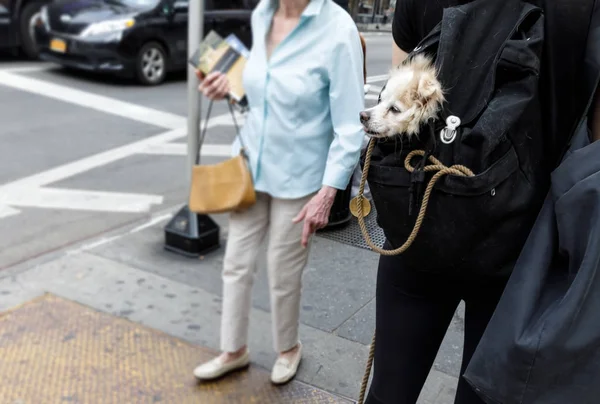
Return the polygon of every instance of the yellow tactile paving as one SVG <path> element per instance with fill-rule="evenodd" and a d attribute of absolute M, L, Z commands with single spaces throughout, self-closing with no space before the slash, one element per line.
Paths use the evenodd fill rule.
<path fill-rule="evenodd" d="M 131 322 L 92 310 L 76 303 L 50 295 L 46 295 L 0 316 L 0 404 L 144 404 L 149 403 L 192 404 L 346 403 L 350 402 L 298 382 L 294 382 L 278 388 L 271 385 L 265 370 L 254 367 L 216 382 L 198 384 L 190 373 L 196 364 L 213 356 L 213 352 Z"/>

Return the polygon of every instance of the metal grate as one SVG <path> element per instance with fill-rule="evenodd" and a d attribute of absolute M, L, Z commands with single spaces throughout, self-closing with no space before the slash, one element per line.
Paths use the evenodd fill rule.
<path fill-rule="evenodd" d="M 352 217 L 350 223 L 344 227 L 337 229 L 324 230 L 317 233 L 317 235 L 323 238 L 336 241 L 356 247 L 365 249 L 372 250 L 366 243 L 364 239 L 357 220 L 356 218 Z M 371 212 L 365 220 L 369 234 L 374 244 L 382 248 L 385 241 L 385 236 L 382 229 L 378 225 L 376 221 L 377 213 L 373 203 L 373 207 Z"/>

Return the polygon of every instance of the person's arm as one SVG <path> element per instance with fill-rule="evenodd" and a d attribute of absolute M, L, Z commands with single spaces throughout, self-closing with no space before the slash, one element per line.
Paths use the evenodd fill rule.
<path fill-rule="evenodd" d="M 323 180 L 323 185 L 340 190 L 345 190 L 358 162 L 364 134 L 359 115 L 365 109 L 364 98 L 364 56 L 362 50 L 361 41 L 355 25 L 347 28 L 345 33 L 337 37 L 344 39 L 337 40 L 330 58 L 329 75 L 330 80 L 329 93 L 330 107 L 334 138 L 331 144 Z"/>
<path fill-rule="evenodd" d="M 401 50 L 395 42 L 392 42 L 392 62 L 393 66 L 397 66 L 401 64 L 407 57 L 409 55 L 405 51 Z"/>
<path fill-rule="evenodd" d="M 318 229 L 327 226 L 330 213 L 337 191 L 346 189 L 360 157 L 364 134 L 359 115 L 364 108 L 363 54 L 358 30 L 354 24 L 350 24 L 344 29 L 337 30 L 339 34 L 331 52 L 329 71 L 329 99 L 334 138 L 330 146 L 321 189 L 307 204 L 293 221 L 297 223 L 304 220 L 304 226 L 301 244 L 306 247 L 310 235 Z"/>

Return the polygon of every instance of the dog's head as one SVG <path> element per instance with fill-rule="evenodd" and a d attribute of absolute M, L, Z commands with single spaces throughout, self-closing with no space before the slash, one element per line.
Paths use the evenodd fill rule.
<path fill-rule="evenodd" d="M 390 76 L 380 96 L 380 102 L 375 106 L 360 113 L 360 119 L 367 134 L 371 137 L 383 138 L 402 134 L 408 136 L 418 134 L 420 126 L 430 119 L 435 118 L 444 99 L 442 87 L 437 78 L 436 70 L 431 59 L 423 55 L 417 55 L 391 71 Z"/>

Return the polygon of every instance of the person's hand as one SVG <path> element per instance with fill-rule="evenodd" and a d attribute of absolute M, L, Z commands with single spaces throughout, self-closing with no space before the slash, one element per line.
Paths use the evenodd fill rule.
<path fill-rule="evenodd" d="M 230 90 L 229 83 L 228 79 L 226 75 L 220 72 L 213 72 L 209 73 L 206 77 L 198 70 L 196 73 L 201 82 L 199 86 L 199 91 L 206 97 L 214 101 L 218 101 L 224 99 Z"/>
<path fill-rule="evenodd" d="M 324 186 L 303 208 L 297 216 L 293 220 L 294 223 L 299 223 L 304 220 L 304 224 L 301 243 L 303 247 L 307 247 L 310 236 L 319 229 L 323 228 L 328 224 L 331 208 L 334 202 L 337 191 L 337 189 L 328 186 Z"/>

